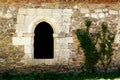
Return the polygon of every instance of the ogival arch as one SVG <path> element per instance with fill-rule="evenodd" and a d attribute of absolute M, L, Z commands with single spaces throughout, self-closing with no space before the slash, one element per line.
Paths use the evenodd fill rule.
<path fill-rule="evenodd" d="M 54 58 L 54 42 L 53 33 L 54 33 L 53 29 L 50 24 L 44 21 L 42 22 L 41 22 L 35 27 L 34 34 L 34 59 L 50 59 Z"/>

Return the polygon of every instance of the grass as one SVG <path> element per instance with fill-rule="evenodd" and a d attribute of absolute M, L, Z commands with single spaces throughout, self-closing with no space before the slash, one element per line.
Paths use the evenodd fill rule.
<path fill-rule="evenodd" d="M 120 76 L 120 72 L 118 71 L 114 71 L 106 73 L 96 71 L 93 73 L 89 73 L 85 71 L 79 72 L 81 73 L 74 72 L 62 73 L 56 72 L 52 72 L 38 73 L 34 72 L 26 74 L 20 73 L 21 72 L 16 72 L 12 70 L 11 70 L 9 71 L 8 71 L 4 73 L 0 76 L 0 80 L 100 80 L 98 79 L 103 80 L 103 79 L 107 80 L 105 79 L 111 80 L 115 80 L 113 79 L 119 80 Z"/>

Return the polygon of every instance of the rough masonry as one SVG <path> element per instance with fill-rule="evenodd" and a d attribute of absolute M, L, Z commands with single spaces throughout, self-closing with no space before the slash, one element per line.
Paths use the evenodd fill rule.
<path fill-rule="evenodd" d="M 120 66 L 120 15 L 120 7 L 119 9 L 120 4 L 119 3 L 113 4 L 85 4 L 81 3 L 75 4 L 67 4 L 47 3 L 43 3 L 41 4 L 23 4 L 15 5 L 17 4 L 7 5 L 0 5 L 0 56 L 0 64 L 1 64 L 0 68 L 1 70 L 5 69 L 28 66 L 39 65 L 43 64 L 48 65 L 54 65 L 58 64 L 61 65 L 82 66 L 84 63 L 84 55 L 81 49 L 79 49 L 79 43 L 75 34 L 75 30 L 81 27 L 84 27 L 84 19 L 89 18 L 93 20 L 91 31 L 92 33 L 99 31 L 100 25 L 103 21 L 107 22 L 110 30 L 117 33 L 113 47 L 115 48 L 115 51 L 113 56 L 113 60 L 111 64 L 111 66 L 116 67 Z M 35 59 L 34 60 L 33 55 L 34 47 L 33 49 L 34 39 L 34 30 L 37 25 L 38 24 L 43 21 L 44 21 L 50 24 L 54 31 L 53 37 L 54 39 L 54 59 Z"/>

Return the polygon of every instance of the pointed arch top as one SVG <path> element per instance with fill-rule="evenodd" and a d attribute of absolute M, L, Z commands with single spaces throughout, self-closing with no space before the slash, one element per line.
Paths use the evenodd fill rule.
<path fill-rule="evenodd" d="M 57 22 L 52 18 L 44 17 L 39 16 L 35 18 L 34 18 L 32 22 L 30 23 L 29 23 L 28 27 L 28 31 L 26 32 L 30 33 L 34 33 L 34 31 L 36 27 L 39 23 L 44 22 L 48 23 L 52 28 L 55 34 L 56 32 L 56 28 L 54 27 L 59 25 L 55 23 Z"/>
<path fill-rule="evenodd" d="M 34 59 L 53 59 L 54 57 L 54 45 L 53 32 L 54 32 L 50 24 L 46 22 L 42 21 L 44 22 L 39 23 L 36 27 L 34 33 L 35 33 L 34 38 Z"/>
<path fill-rule="evenodd" d="M 38 31 L 41 27 L 41 31 L 44 31 L 42 29 L 47 29 L 45 30 L 47 34 L 47 32 L 54 33 L 54 31 L 50 24 L 44 21 L 42 22 L 40 22 L 36 27 L 34 30 L 34 34 L 35 33 L 40 31 Z M 41 26 L 42 25 L 44 26 Z"/>

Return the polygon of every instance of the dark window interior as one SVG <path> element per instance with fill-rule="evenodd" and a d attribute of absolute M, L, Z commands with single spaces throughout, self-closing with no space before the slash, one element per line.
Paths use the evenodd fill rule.
<path fill-rule="evenodd" d="M 53 58 L 54 54 L 53 55 L 54 51 L 54 44 L 53 46 L 54 42 L 53 35 L 53 30 L 51 26 L 47 23 L 46 22 L 42 22 L 38 24 L 35 29 L 34 34 L 35 32 L 34 41 L 34 58 L 37 59 L 48 59 Z"/>

